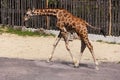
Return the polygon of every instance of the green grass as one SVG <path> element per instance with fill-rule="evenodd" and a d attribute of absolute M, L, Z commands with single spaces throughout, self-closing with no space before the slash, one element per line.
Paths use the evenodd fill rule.
<path fill-rule="evenodd" d="M 112 44 L 118 44 L 115 42 L 107 42 L 105 43 Z"/>
<path fill-rule="evenodd" d="M 104 42 L 101 40 L 97 40 L 97 42 Z"/>
<path fill-rule="evenodd" d="M 0 33 L 7 33 L 16 34 L 20 36 L 45 36 L 43 37 L 49 36 L 53 36 L 54 37 L 56 35 L 52 34 L 46 34 L 41 32 L 40 34 L 40 32 L 36 32 L 26 31 L 16 30 L 11 27 L 0 27 Z"/>
<path fill-rule="evenodd" d="M 120 43 L 116 43 L 119 45 L 120 45 Z"/>
<path fill-rule="evenodd" d="M 97 42 L 101 42 L 111 44 L 116 44 L 120 45 L 120 43 L 112 42 L 108 42 L 100 40 L 97 40 Z"/>

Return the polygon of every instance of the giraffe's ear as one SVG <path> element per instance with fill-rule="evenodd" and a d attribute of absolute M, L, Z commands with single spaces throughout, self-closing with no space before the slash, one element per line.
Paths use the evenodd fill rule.
<path fill-rule="evenodd" d="M 28 7 L 27 11 L 31 11 L 30 7 L 29 9 Z"/>
<path fill-rule="evenodd" d="M 35 7 L 33 7 L 32 12 L 36 11 L 35 10 Z"/>
<path fill-rule="evenodd" d="M 32 9 L 28 8 L 26 9 L 26 13 L 29 12 L 31 12 L 31 10 Z"/>
<path fill-rule="evenodd" d="M 29 7 L 26 12 L 26 15 L 33 16 L 32 11 Z"/>

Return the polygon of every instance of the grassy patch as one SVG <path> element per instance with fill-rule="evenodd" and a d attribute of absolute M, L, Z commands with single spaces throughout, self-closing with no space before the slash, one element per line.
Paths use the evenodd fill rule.
<path fill-rule="evenodd" d="M 97 40 L 97 42 L 101 42 L 111 44 L 116 44 L 120 45 L 120 43 L 113 42 L 109 42 L 100 40 Z"/>
<path fill-rule="evenodd" d="M 118 44 L 115 42 L 107 42 L 105 43 L 112 44 Z"/>
<path fill-rule="evenodd" d="M 16 34 L 20 36 L 45 36 L 43 37 L 50 36 L 56 36 L 53 34 L 48 34 L 41 32 L 36 32 L 26 31 L 16 30 L 11 27 L 0 27 L 0 33 L 7 33 Z"/>
<path fill-rule="evenodd" d="M 97 40 L 97 42 L 104 42 L 101 40 Z"/>
<path fill-rule="evenodd" d="M 120 43 L 116 43 L 119 45 L 120 45 Z"/>

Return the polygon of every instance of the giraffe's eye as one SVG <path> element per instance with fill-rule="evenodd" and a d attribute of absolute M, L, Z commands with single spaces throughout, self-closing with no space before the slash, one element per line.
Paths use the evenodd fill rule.
<path fill-rule="evenodd" d="M 30 15 L 26 14 L 25 17 L 26 15 L 26 17 Z"/>

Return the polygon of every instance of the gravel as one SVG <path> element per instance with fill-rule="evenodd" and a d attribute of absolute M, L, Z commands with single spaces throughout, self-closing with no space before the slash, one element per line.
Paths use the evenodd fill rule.
<path fill-rule="evenodd" d="M 120 43 L 120 37 L 111 36 L 107 36 L 105 37 L 102 35 L 90 34 L 89 35 L 89 39 L 93 40 L 94 41 L 101 40 L 105 42 Z"/>
<path fill-rule="evenodd" d="M 99 41 L 97 40 L 105 42 L 109 42 L 112 43 L 110 42 L 115 43 L 120 43 L 120 37 L 111 36 L 107 36 L 105 37 L 102 35 L 92 34 L 88 34 L 90 40 L 95 41 Z M 55 30 L 46 30 L 49 32 L 53 34 L 58 35 L 59 33 L 59 31 Z"/>
<path fill-rule="evenodd" d="M 103 35 L 93 34 L 88 34 L 89 39 L 93 41 L 98 41 L 112 43 L 119 43 L 120 45 L 120 36 L 118 37 L 112 36 L 108 36 L 104 37 Z M 59 31 L 57 30 L 43 30 L 47 33 L 51 33 L 57 35 L 59 34 Z M 38 29 L 28 28 L 26 29 L 33 32 Z M 76 35 L 75 36 L 76 38 Z"/>

